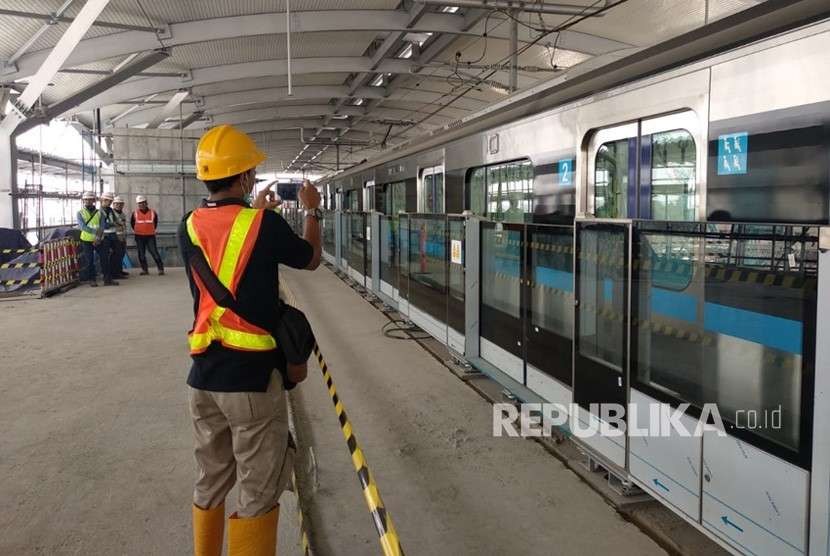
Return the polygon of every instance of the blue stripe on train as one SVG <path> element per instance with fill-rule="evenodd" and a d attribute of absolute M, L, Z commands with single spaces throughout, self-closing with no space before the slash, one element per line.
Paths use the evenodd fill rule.
<path fill-rule="evenodd" d="M 803 326 L 801 322 L 779 317 L 707 302 L 704 307 L 704 326 L 705 330 L 733 336 L 791 353 L 800 355 L 802 351 Z"/>
<path fill-rule="evenodd" d="M 537 266 L 535 269 L 534 282 L 542 284 L 551 288 L 569 292 L 573 292 L 573 273 L 542 266 Z"/>
<path fill-rule="evenodd" d="M 704 330 L 711 332 L 728 335 L 798 355 L 802 354 L 803 324 L 798 321 L 713 303 L 704 303 Z M 652 287 L 651 292 L 651 309 L 653 314 L 693 323 L 697 322 L 698 299 L 693 295 Z M 572 273 L 538 265 L 535 269 L 534 281 L 556 289 L 569 292 L 573 292 L 573 277 Z M 519 265 L 517 261 L 498 257 L 494 262 L 494 271 L 519 277 Z M 603 283 L 603 295 L 606 301 L 610 302 L 613 296 L 613 282 L 607 278 Z"/>
<path fill-rule="evenodd" d="M 654 313 L 680 320 L 696 322 L 697 318 L 697 300 L 694 296 L 664 289 L 651 287 L 651 308 Z"/>
<path fill-rule="evenodd" d="M 704 303 L 704 330 L 735 337 L 798 355 L 802 354 L 803 324 L 798 321 L 710 302 Z M 651 309 L 653 314 L 690 322 L 697 322 L 698 299 L 693 295 L 652 287 L 651 292 Z"/>

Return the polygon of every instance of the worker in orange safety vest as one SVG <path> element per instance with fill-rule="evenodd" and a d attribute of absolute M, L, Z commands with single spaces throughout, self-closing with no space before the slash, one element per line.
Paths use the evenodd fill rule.
<path fill-rule="evenodd" d="M 137 207 L 131 217 L 131 226 L 134 232 L 139 262 L 142 269 L 140 275 L 148 275 L 148 266 L 146 258 L 146 252 L 148 249 L 156 264 L 159 275 L 164 275 L 164 268 L 161 256 L 158 251 L 156 237 L 156 232 L 158 225 L 158 215 L 155 210 L 148 208 L 147 200 L 145 196 L 139 194 L 136 198 Z"/>
<path fill-rule="evenodd" d="M 225 524 L 225 498 L 236 482 L 239 490 L 235 511 L 227 521 L 229 556 L 271 556 L 275 555 L 280 496 L 292 474 L 294 445 L 289 433 L 285 388 L 301 382 L 307 374 L 306 364 L 288 365 L 272 333 L 278 318 L 278 264 L 314 271 L 319 266 L 321 254 L 320 195 L 308 181 L 298 196 L 307 209 L 302 238 L 296 235 L 285 220 L 271 209 L 277 205 L 274 194 L 268 186 L 256 196 L 251 208 L 245 200 L 254 191 L 256 168 L 266 158 L 251 138 L 232 126 L 222 125 L 205 132 L 198 145 L 196 157 L 197 177 L 205 183 L 210 194 L 200 207 L 184 217 L 179 229 L 179 246 L 186 268 L 194 303 L 194 325 L 188 336 L 192 365 L 188 378 L 190 407 L 196 447 L 195 456 L 199 471 L 194 491 L 192 513 L 195 556 L 221 556 Z M 219 305 L 201 277 L 207 276 L 211 273 L 234 296 L 236 309 L 258 323 L 275 323 L 268 329 L 258 327 L 230 309 Z M 204 266 L 195 268 L 197 258 Z"/>

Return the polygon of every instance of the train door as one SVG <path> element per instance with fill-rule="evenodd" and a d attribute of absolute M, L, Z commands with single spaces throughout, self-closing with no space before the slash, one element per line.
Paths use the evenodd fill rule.
<path fill-rule="evenodd" d="M 574 366 L 574 401 L 587 411 L 586 420 L 600 418 L 591 404 L 599 404 L 601 414 L 615 406 L 624 407 L 629 400 L 629 323 L 631 271 L 630 256 L 632 220 L 694 221 L 698 216 L 699 195 L 697 190 L 698 158 L 695 137 L 699 129 L 694 112 L 686 111 L 597 130 L 591 140 L 588 152 L 587 194 L 588 210 L 596 219 L 576 223 L 576 283 L 577 305 L 575 320 Z M 649 245 L 647 260 L 679 259 L 692 255 L 682 237 Z M 596 440 L 598 451 L 621 467 L 626 465 L 626 437 Z"/>
<path fill-rule="evenodd" d="M 648 119 L 599 130 L 594 135 L 589 146 L 588 199 L 589 212 L 598 218 L 616 218 L 691 221 L 698 219 L 700 200 L 697 185 L 698 164 L 697 147 L 694 138 L 698 131 L 697 117 L 691 110 Z"/>
<path fill-rule="evenodd" d="M 445 212 L 444 171 L 443 166 L 435 166 L 422 169 L 418 185 L 418 213 L 435 213 L 440 214 Z"/>

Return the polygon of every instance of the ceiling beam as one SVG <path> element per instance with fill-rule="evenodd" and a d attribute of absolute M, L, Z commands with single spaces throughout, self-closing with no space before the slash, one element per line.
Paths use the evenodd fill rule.
<path fill-rule="evenodd" d="M 197 105 L 198 109 L 208 115 L 229 113 L 260 108 L 262 104 L 273 104 L 282 103 L 286 106 L 292 106 L 296 100 L 317 99 L 348 98 L 349 88 L 343 84 L 339 86 L 315 86 L 293 87 L 293 97 L 287 97 L 287 88 L 282 87 L 244 91 L 201 97 L 201 102 Z M 386 96 L 384 87 L 363 87 L 359 91 L 363 98 L 376 99 L 384 98 L 394 101 L 424 103 L 429 103 L 440 97 L 442 93 L 420 89 L 399 89 Z M 153 120 L 164 109 L 157 105 L 147 106 L 143 109 L 134 111 L 126 118 L 122 116 L 120 125 L 135 126 Z M 491 101 L 467 97 L 457 102 L 455 108 L 466 110 L 477 110 L 486 106 Z"/>
<path fill-rule="evenodd" d="M 287 71 L 286 60 L 276 59 L 215 66 L 193 69 L 187 78 L 161 77 L 136 80 L 114 88 L 94 101 L 79 106 L 74 112 L 88 111 L 99 107 L 122 102 L 129 99 L 145 97 L 153 94 L 224 81 L 266 76 L 286 75 Z M 321 57 L 317 58 L 292 58 L 292 73 L 296 75 L 320 73 L 349 73 L 365 71 L 371 66 L 371 59 L 367 57 Z M 385 60 L 380 66 L 379 71 L 397 74 L 411 72 L 414 68 L 413 62 L 408 60 Z"/>
<path fill-rule="evenodd" d="M 79 104 L 87 101 L 134 76 L 144 70 L 169 57 L 169 52 L 165 50 L 157 50 L 123 67 L 118 71 L 74 93 L 68 97 L 48 106 L 35 117 L 28 120 L 22 124 L 20 128 L 29 129 L 40 124 L 47 124 L 51 120 L 63 114 Z"/>
<path fill-rule="evenodd" d="M 2 64 L 0 68 L 0 73 L 4 73 L 7 71 L 16 71 L 15 62 L 22 57 L 52 26 L 55 22 L 51 21 L 47 21 L 34 33 L 6 60 Z M 60 17 L 70 7 L 74 0 L 65 0 L 61 6 L 53 13 L 54 17 Z"/>
<path fill-rule="evenodd" d="M 479 36 L 481 32 L 473 27 L 483 18 L 477 13 L 485 10 L 470 10 L 464 15 L 441 13 L 423 13 L 414 24 L 410 24 L 411 14 L 401 10 L 322 10 L 292 13 L 292 33 L 301 33 L 349 31 L 408 32 Z M 286 30 L 285 13 L 281 12 L 210 19 L 171 24 L 165 31 L 164 42 L 169 47 L 226 39 L 277 34 L 284 34 Z M 124 56 L 159 47 L 155 36 L 147 32 L 127 31 L 83 40 L 65 63 L 70 66 L 79 66 L 109 58 Z M 563 48 L 579 49 L 590 54 L 599 54 L 632 46 L 627 44 L 569 31 L 561 34 L 560 43 Z M 11 82 L 32 75 L 48 54 L 47 50 L 27 53 L 17 61 L 17 70 L 4 77 Z M 569 35 L 582 35 L 577 45 L 565 46 Z M 496 37 L 500 31 L 496 29 L 492 36 Z M 597 45 L 591 44 L 595 38 Z"/>
<path fill-rule="evenodd" d="M 501 9 L 513 11 L 556 15 L 585 16 L 591 17 L 602 16 L 602 12 L 598 13 L 602 7 L 581 6 L 569 4 L 554 4 L 542 2 L 529 2 L 518 0 L 415 0 L 418 4 L 444 6 L 455 6 L 463 8 L 482 9 Z"/>
<path fill-rule="evenodd" d="M 457 38 L 457 34 L 447 33 L 440 33 L 430 41 L 425 51 L 419 54 L 418 63 L 411 73 L 417 73 L 450 45 Z M 470 9 L 461 17 L 459 31 L 467 32 L 479 23 L 486 16 L 487 10 Z M 425 6 L 416 4 L 412 8 L 410 12 L 410 21 L 418 21 L 424 14 Z M 406 76 L 396 75 L 393 79 L 391 85 L 387 90 L 388 96 L 402 83 L 408 82 Z M 368 107 L 374 114 L 377 107 L 383 103 L 385 99 L 369 100 Z M 288 167 L 290 168 L 308 149 L 304 147 Z M 342 132 L 341 136 L 348 133 L 348 128 Z M 394 127 L 390 126 L 388 129 L 390 134 Z M 328 147 L 323 147 L 321 152 L 325 151 Z M 358 117 L 357 122 L 361 121 Z"/>
<path fill-rule="evenodd" d="M 200 123 L 205 127 L 221 124 L 230 124 L 234 125 L 265 120 L 293 119 L 327 115 L 333 112 L 334 106 L 325 104 L 321 105 L 284 106 L 269 108 L 248 110 L 223 114 L 210 115 L 210 120 L 195 123 L 193 127 L 197 127 Z M 363 109 L 359 107 L 350 107 L 348 115 L 358 115 L 363 113 Z"/>
<path fill-rule="evenodd" d="M 175 93 L 167 103 L 162 107 L 148 124 L 146 128 L 151 129 L 158 128 L 167 118 L 173 115 L 176 110 L 180 108 L 182 102 L 190 95 L 190 90 L 184 89 Z"/>
<path fill-rule="evenodd" d="M 28 117 L 28 112 L 35 104 L 54 76 L 66 61 L 96 19 L 108 4 L 110 0 L 89 0 L 79 11 L 78 16 L 64 33 L 42 62 L 22 93 L 14 102 L 14 110 L 0 122 L 0 132 L 11 135 L 22 121 Z"/>
<path fill-rule="evenodd" d="M 197 111 L 192 113 L 181 121 L 176 123 L 173 127 L 173 129 L 185 129 L 198 120 L 204 116 L 203 112 Z"/>
<path fill-rule="evenodd" d="M 5 9 L 0 9 L 0 16 L 4 16 L 47 21 L 49 26 L 61 23 L 71 23 L 75 21 L 75 18 L 60 15 L 64 12 L 60 10 L 54 13 L 46 14 Z M 93 26 L 105 28 L 110 28 L 125 31 L 130 31 L 156 34 L 166 31 L 160 28 L 99 21 L 94 21 Z"/>

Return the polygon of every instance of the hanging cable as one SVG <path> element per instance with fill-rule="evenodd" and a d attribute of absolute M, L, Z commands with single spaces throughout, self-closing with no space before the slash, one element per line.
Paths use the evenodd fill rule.
<path fill-rule="evenodd" d="M 629 1 L 627 0 L 618 0 L 612 3 L 609 3 L 586 15 L 586 12 L 605 0 L 597 0 L 590 5 L 585 7 L 580 13 L 573 16 L 561 24 L 537 37 L 516 50 L 516 52 L 512 52 L 495 63 L 490 65 L 495 68 L 482 77 L 484 70 L 476 76 L 475 83 L 471 84 L 462 92 L 456 95 L 449 101 L 416 122 L 414 127 L 418 126 L 450 106 L 455 102 L 465 96 L 471 91 L 497 73 L 501 68 L 501 64 L 512 57 L 515 54 L 520 55 L 536 44 L 544 37 L 555 32 L 559 33 L 583 21 L 589 17 L 594 17 Z M 450 94 L 446 93 L 433 102 L 434 104 Z"/>

